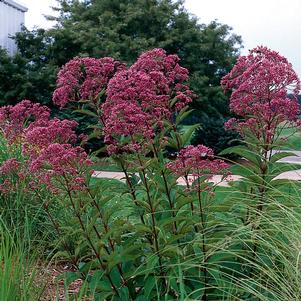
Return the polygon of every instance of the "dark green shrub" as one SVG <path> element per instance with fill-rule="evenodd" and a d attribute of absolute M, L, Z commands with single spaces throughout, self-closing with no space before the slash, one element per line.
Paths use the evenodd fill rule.
<path fill-rule="evenodd" d="M 224 125 L 226 119 L 219 117 L 201 117 L 199 123 L 200 121 L 200 126 L 195 132 L 191 141 L 193 145 L 203 144 L 213 149 L 215 153 L 219 153 L 223 150 L 229 147 L 240 144 L 240 137 L 238 133 L 233 130 L 225 130 Z"/>

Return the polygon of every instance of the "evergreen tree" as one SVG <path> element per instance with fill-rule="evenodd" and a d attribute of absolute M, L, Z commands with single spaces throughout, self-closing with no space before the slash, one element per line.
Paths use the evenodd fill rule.
<path fill-rule="evenodd" d="M 220 85 L 220 78 L 229 72 L 235 62 L 241 47 L 241 38 L 232 32 L 229 26 L 214 21 L 207 25 L 203 24 L 186 10 L 182 1 L 162 0 L 57 0 L 57 7 L 58 17 L 47 17 L 58 22 L 49 30 L 37 29 L 30 31 L 25 28 L 15 38 L 20 52 L 15 56 L 11 58 L 1 50 L 0 55 L 0 94 L 1 104 L 14 103 L 26 98 L 52 106 L 51 100 L 57 73 L 60 67 L 75 56 L 84 56 L 99 57 L 110 56 L 129 64 L 136 60 L 139 54 L 143 51 L 158 47 L 163 48 L 169 53 L 174 53 L 180 56 L 182 65 L 190 70 L 190 85 L 197 96 L 194 106 L 195 110 L 188 123 L 194 123 L 210 119 L 223 118 L 229 116 L 227 98 L 221 90 Z"/>

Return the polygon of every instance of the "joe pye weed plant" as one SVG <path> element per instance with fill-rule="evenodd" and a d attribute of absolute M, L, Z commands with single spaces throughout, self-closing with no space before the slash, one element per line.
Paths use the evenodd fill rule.
<path fill-rule="evenodd" d="M 282 167 L 278 160 L 292 154 L 287 152 L 272 153 L 285 143 L 280 131 L 285 127 L 298 128 L 299 106 L 296 97 L 300 88 L 299 80 L 287 60 L 275 52 L 263 47 L 258 47 L 239 59 L 231 72 L 222 79 L 222 87 L 231 91 L 230 108 L 238 117 L 228 121 L 226 127 L 239 131 L 243 145 L 226 150 L 223 154 L 236 153 L 246 159 L 246 166 L 237 169 L 243 179 L 222 190 L 210 181 L 213 175 L 221 175 L 221 182 L 230 175 L 229 164 L 214 155 L 211 149 L 203 145 L 188 145 L 193 132 L 199 125 L 192 126 L 185 132 L 179 131 L 181 123 L 190 113 L 189 105 L 195 97 L 187 85 L 189 75 L 187 69 L 181 67 L 179 58 L 160 49 L 151 50 L 142 54 L 130 68 L 111 58 L 75 58 L 64 66 L 59 73 L 53 102 L 62 108 L 73 108 L 76 114 L 83 114 L 94 117 L 91 136 L 76 138 L 75 131 L 75 121 L 51 119 L 47 108 L 25 101 L 13 107 L 5 107 L 0 110 L 1 128 L 6 147 L 19 149 L 22 159 L 12 156 L 3 161 L 1 168 L 2 183 L 0 196 L 4 199 L 11 193 L 6 187 L 16 187 L 23 178 L 24 188 L 41 207 L 58 238 L 56 246 L 57 256 L 67 258 L 76 268 L 77 272 L 66 274 L 66 284 L 82 277 L 87 295 L 96 300 L 294 300 L 300 298 L 299 279 L 299 243 L 298 234 L 300 221 L 299 186 L 289 181 L 275 179 L 288 165 Z M 104 140 L 107 152 L 124 173 L 124 182 L 105 181 L 92 178 L 91 161 L 83 148 L 85 141 L 96 137 Z M 176 154 L 176 158 L 168 159 L 170 149 Z M 179 178 L 184 178 L 185 186 L 176 184 Z M 287 191 L 287 184 L 291 187 L 291 195 Z M 81 139 L 83 146 L 77 146 Z"/>

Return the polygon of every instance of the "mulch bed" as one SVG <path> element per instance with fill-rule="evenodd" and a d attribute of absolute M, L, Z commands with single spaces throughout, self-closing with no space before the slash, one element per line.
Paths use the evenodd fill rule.
<path fill-rule="evenodd" d="M 40 289 L 42 285 L 44 287 L 43 292 L 39 300 L 44 301 L 54 301 L 77 300 L 76 297 L 77 296 L 82 286 L 83 281 L 81 279 L 77 279 L 69 285 L 67 292 L 65 291 L 64 278 L 62 277 L 64 273 L 69 272 L 73 272 L 75 271 L 70 264 L 66 263 L 59 263 L 55 264 L 50 264 L 47 266 L 40 266 L 40 272 L 37 277 L 36 284 Z M 92 299 L 87 298 L 83 298 L 80 300 L 87 301 Z M 66 295 L 68 295 L 69 299 L 66 299 Z"/>

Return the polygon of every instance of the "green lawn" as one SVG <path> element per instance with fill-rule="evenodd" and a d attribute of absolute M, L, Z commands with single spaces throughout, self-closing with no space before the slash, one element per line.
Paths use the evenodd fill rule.
<path fill-rule="evenodd" d="M 284 137 L 290 136 L 288 139 L 288 146 L 284 147 L 281 147 L 282 149 L 299 150 L 301 151 L 301 131 L 295 132 L 295 129 L 287 128 L 289 129 L 283 129 L 282 134 L 281 136 Z"/>
<path fill-rule="evenodd" d="M 100 158 L 94 158 L 92 168 L 97 171 L 108 171 L 117 172 L 122 171 L 118 165 L 117 167 L 117 164 L 111 160 L 107 159 L 109 158 L 104 158 L 98 159 Z"/>

